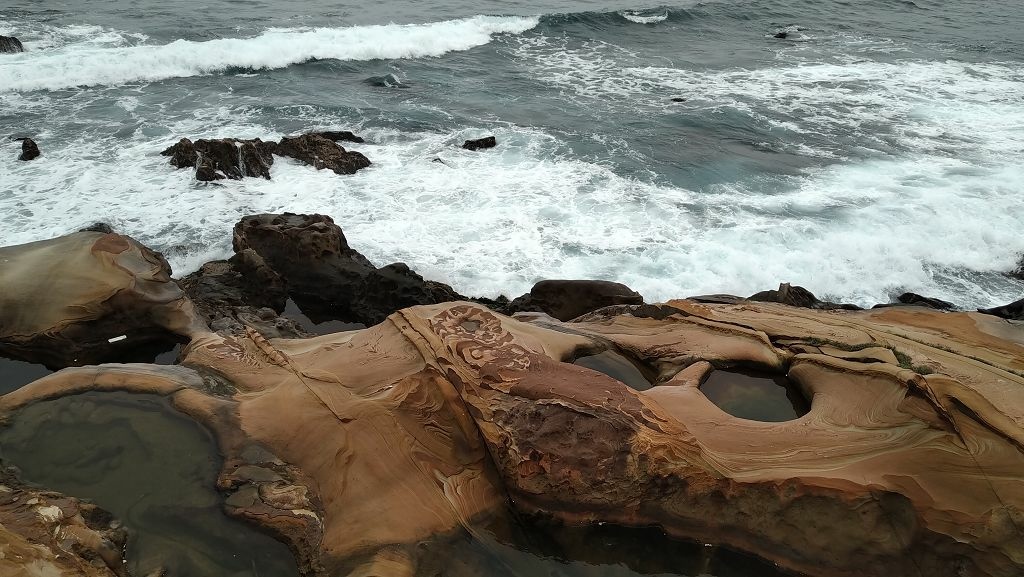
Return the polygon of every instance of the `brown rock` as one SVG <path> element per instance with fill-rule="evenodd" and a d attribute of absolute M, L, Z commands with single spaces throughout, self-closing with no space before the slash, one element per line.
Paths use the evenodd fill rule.
<path fill-rule="evenodd" d="M 321 131 L 319 132 L 311 132 L 310 135 L 320 136 L 335 142 L 341 141 L 345 141 L 357 143 L 365 143 L 364 139 L 349 131 Z"/>
<path fill-rule="evenodd" d="M 512 301 L 508 307 L 508 314 L 524 311 L 536 311 L 543 312 L 563 322 L 604 307 L 619 305 L 636 305 L 644 303 L 643 297 L 625 285 L 615 282 L 595 280 L 546 280 L 536 283 L 529 293 Z"/>
<path fill-rule="evenodd" d="M 270 167 L 273 163 L 272 154 L 277 145 L 272 142 L 264 142 L 259 139 L 244 140 L 229 138 L 213 140 L 201 139 L 193 142 L 187 138 L 182 138 L 179 142 L 163 151 L 162 155 L 171 157 L 170 164 L 179 168 L 196 167 L 196 179 L 202 181 L 211 181 L 225 178 L 237 180 L 247 176 L 257 176 L 270 179 Z"/>
<path fill-rule="evenodd" d="M 820 300 L 812 293 L 804 287 L 792 285 L 788 283 L 782 283 L 777 290 L 763 291 L 750 296 L 747 300 L 761 302 L 772 302 L 797 307 L 828 310 L 833 309 L 858 310 L 862 307 L 850 304 L 841 304 Z"/>
<path fill-rule="evenodd" d="M 279 155 L 294 158 L 314 167 L 318 170 L 326 168 L 331 170 L 340 175 L 353 174 L 359 170 L 370 166 L 370 162 L 363 154 L 353 151 L 347 151 L 329 138 L 314 133 L 295 137 L 283 137 L 274 152 Z"/>

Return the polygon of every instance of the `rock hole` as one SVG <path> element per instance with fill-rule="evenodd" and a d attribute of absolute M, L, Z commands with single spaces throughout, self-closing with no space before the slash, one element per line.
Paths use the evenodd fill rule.
<path fill-rule="evenodd" d="M 810 408 L 810 404 L 796 385 L 783 376 L 766 373 L 713 370 L 699 389 L 717 406 L 731 415 L 744 419 L 768 422 L 782 422 L 796 419 L 806 414 Z"/>

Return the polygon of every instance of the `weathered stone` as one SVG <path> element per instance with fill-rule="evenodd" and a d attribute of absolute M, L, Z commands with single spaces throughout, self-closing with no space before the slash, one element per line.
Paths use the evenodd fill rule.
<path fill-rule="evenodd" d="M 1024 298 L 1006 305 L 985 309 L 977 309 L 982 313 L 993 315 L 1006 319 L 1015 320 L 1024 320 Z"/>
<path fill-rule="evenodd" d="M 321 131 L 317 132 L 311 132 L 310 135 L 320 136 L 335 142 L 344 141 L 358 143 L 365 143 L 364 139 L 349 131 Z"/>
<path fill-rule="evenodd" d="M 359 170 L 372 164 L 365 156 L 358 152 L 346 150 L 329 138 L 316 134 L 307 134 L 296 137 L 286 137 L 282 138 L 276 149 L 275 154 L 293 158 L 310 165 L 318 170 L 327 168 L 340 175 L 353 174 Z"/>
<path fill-rule="evenodd" d="M 35 159 L 40 156 L 41 152 L 34 140 L 27 138 L 22 138 L 22 152 L 18 159 L 21 161 L 30 161 Z"/>
<path fill-rule="evenodd" d="M 183 138 L 160 154 L 171 157 L 170 164 L 179 168 L 196 167 L 196 179 L 202 181 L 211 181 L 225 178 L 237 180 L 247 176 L 260 177 L 270 180 L 270 167 L 273 163 L 273 154 L 277 143 L 263 141 L 259 139 L 243 140 L 230 138 L 211 140 L 200 139 L 194 142 L 187 138 Z"/>
<path fill-rule="evenodd" d="M 24 47 L 18 38 L 11 36 L 4 36 L 0 35 L 0 53 L 19 53 L 24 51 Z"/>
<path fill-rule="evenodd" d="M 796 307 L 829 310 L 833 309 L 860 310 L 858 306 L 850 304 L 842 304 L 819 300 L 816 296 L 804 287 L 792 285 L 788 283 L 781 283 L 778 289 L 759 292 L 747 298 L 751 301 L 778 303 Z"/>
<path fill-rule="evenodd" d="M 596 280 L 544 280 L 535 284 L 531 292 L 512 301 L 507 308 L 507 314 L 525 311 L 536 311 L 543 312 L 562 321 L 567 321 L 600 308 L 617 305 L 638 305 L 644 303 L 643 296 L 621 283 Z"/>

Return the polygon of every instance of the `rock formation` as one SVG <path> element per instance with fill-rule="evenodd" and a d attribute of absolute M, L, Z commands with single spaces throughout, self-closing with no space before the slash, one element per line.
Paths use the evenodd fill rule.
<path fill-rule="evenodd" d="M 474 151 L 483 149 L 496 147 L 496 140 L 494 136 L 488 136 L 483 138 L 472 140 L 467 140 L 463 143 L 462 148 Z"/>
<path fill-rule="evenodd" d="M 511 314 L 516 312 L 531 311 L 543 312 L 559 320 L 566 321 L 607 306 L 620 305 L 635 305 L 644 303 L 643 297 L 625 285 L 615 282 L 591 280 L 546 280 L 536 283 L 530 292 L 512 301 L 504 312 Z"/>
<path fill-rule="evenodd" d="M 126 534 L 113 520 L 109 514 L 95 506 L 55 492 L 34 489 L 24 485 L 12 472 L 0 469 L 0 575 L 7 577 L 128 577 L 123 566 L 122 552 L 125 546 Z"/>
<path fill-rule="evenodd" d="M 20 138 L 22 145 L 22 151 L 18 159 L 21 161 L 30 161 L 35 159 L 40 156 L 41 153 L 35 141 L 29 138 Z"/>
<path fill-rule="evenodd" d="M 171 157 L 170 164 L 178 168 L 196 168 L 196 179 L 202 181 L 211 181 L 225 178 L 239 180 L 246 176 L 257 176 L 270 179 L 270 167 L 273 163 L 273 153 L 276 146 L 274 142 L 264 142 L 259 139 L 243 140 L 230 138 L 211 140 L 201 139 L 193 142 L 187 138 L 182 138 L 179 142 L 160 153 Z"/>
<path fill-rule="evenodd" d="M 403 308 L 367 329 L 303 339 L 269 339 L 254 327 L 215 333 L 179 297 L 147 299 L 137 312 L 189 338 L 181 366 L 109 365 L 65 369 L 0 397 L 0 419 L 17 419 L 19 409 L 42 399 L 88 391 L 133 391 L 166 395 L 177 408 L 213 429 L 225 459 L 218 485 L 226 492 L 228 513 L 261 526 L 293 548 L 304 575 L 407 576 L 443 573 L 453 577 L 484 574 L 470 562 L 444 557 L 433 544 L 455 538 L 482 539 L 515 515 L 537 514 L 569 524 L 609 523 L 660 527 L 673 536 L 738 548 L 813 577 L 956 575 L 971 577 L 1013 577 L 1024 573 L 1024 336 L 1019 327 L 983 314 L 942 312 L 920 307 L 825 311 L 768 302 L 714 304 L 683 300 L 657 305 L 618 304 L 563 322 L 545 315 L 503 316 L 471 302 L 453 302 Z M 369 291 L 357 296 L 376 315 L 386 314 L 375 292 L 388 278 L 349 247 L 330 218 L 289 215 L 250 216 L 235 228 L 235 251 L 251 250 L 285 281 L 289 293 L 323 301 L 340 289 Z M 768 423 L 736 418 L 720 410 L 700 390 L 711 371 L 730 368 L 754 369 L 788 377 L 811 403 L 808 413 L 794 420 Z M 654 386 L 642 391 L 569 360 L 610 351 L 644 368 Z M 112 260 L 111 243 L 125 243 L 124 253 L 141 250 L 122 236 L 79 233 L 33 249 L 100 245 L 99 258 Z M 122 269 L 145 285 L 154 262 L 122 257 L 102 271 L 116 277 Z M 21 285 L 6 302 L 41 307 Z M 0 307 L 2 326 L 22 308 Z M 19 321 L 30 330 L 46 331 L 52 323 Z M 79 290 L 54 293 L 82 301 Z M 30 261 L 20 254 L 19 280 Z M 397 289 L 389 305 L 409 295 Z M 60 275 L 32 270 L 52 282 Z"/>
<path fill-rule="evenodd" d="M 1005 319 L 1018 320 L 1024 320 L 1024 298 L 1005 305 L 986 309 L 979 309 L 979 312 L 997 316 Z"/>
<path fill-rule="evenodd" d="M 777 290 L 769 290 L 760 292 L 750 296 L 748 300 L 752 301 L 780 303 L 796 307 L 819 309 L 825 310 L 838 309 L 856 310 L 861 308 L 851 304 L 841 304 L 820 300 L 812 293 L 804 287 L 792 285 L 788 283 L 782 283 Z"/>
<path fill-rule="evenodd" d="M 356 135 L 350 131 L 321 131 L 309 133 L 310 135 L 323 137 L 335 142 L 344 141 L 358 143 L 365 143 L 364 139 Z"/>
<path fill-rule="evenodd" d="M 308 134 L 296 137 L 286 137 L 282 138 L 275 153 L 279 155 L 294 158 L 312 166 L 319 170 L 327 168 L 340 175 L 353 174 L 359 170 L 370 166 L 370 161 L 361 153 L 353 151 L 347 151 L 330 138 L 317 134 Z"/>
<path fill-rule="evenodd" d="M 94 232 L 80 232 L 56 239 L 0 248 L 0 354 L 57 368 L 77 364 L 88 364 L 129 355 L 154 353 L 173 347 L 176 332 L 181 333 L 193 320 L 192 305 L 170 279 L 171 271 L 163 257 L 126 236 Z"/>
<path fill-rule="evenodd" d="M 24 47 L 18 38 L 10 36 L 4 36 L 0 35 L 0 53 L 19 53 L 24 51 Z"/>

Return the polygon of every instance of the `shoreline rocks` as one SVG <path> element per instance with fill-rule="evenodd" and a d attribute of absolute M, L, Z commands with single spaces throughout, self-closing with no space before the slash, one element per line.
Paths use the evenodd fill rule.
<path fill-rule="evenodd" d="M 478 139 L 466 140 L 461 147 L 468 150 L 475 151 L 483 149 L 492 148 L 496 146 L 496 139 L 493 135 Z"/>
<path fill-rule="evenodd" d="M 30 161 L 38 158 L 41 154 L 40 150 L 34 140 L 30 138 L 18 138 L 22 143 L 22 151 L 18 159 L 21 161 Z"/>
<path fill-rule="evenodd" d="M 348 151 L 329 138 L 318 134 L 308 134 L 296 137 L 283 137 L 277 146 L 275 154 L 293 158 L 320 170 L 327 168 L 340 175 L 353 174 L 359 170 L 370 166 L 371 162 L 361 153 L 353 151 Z"/>

